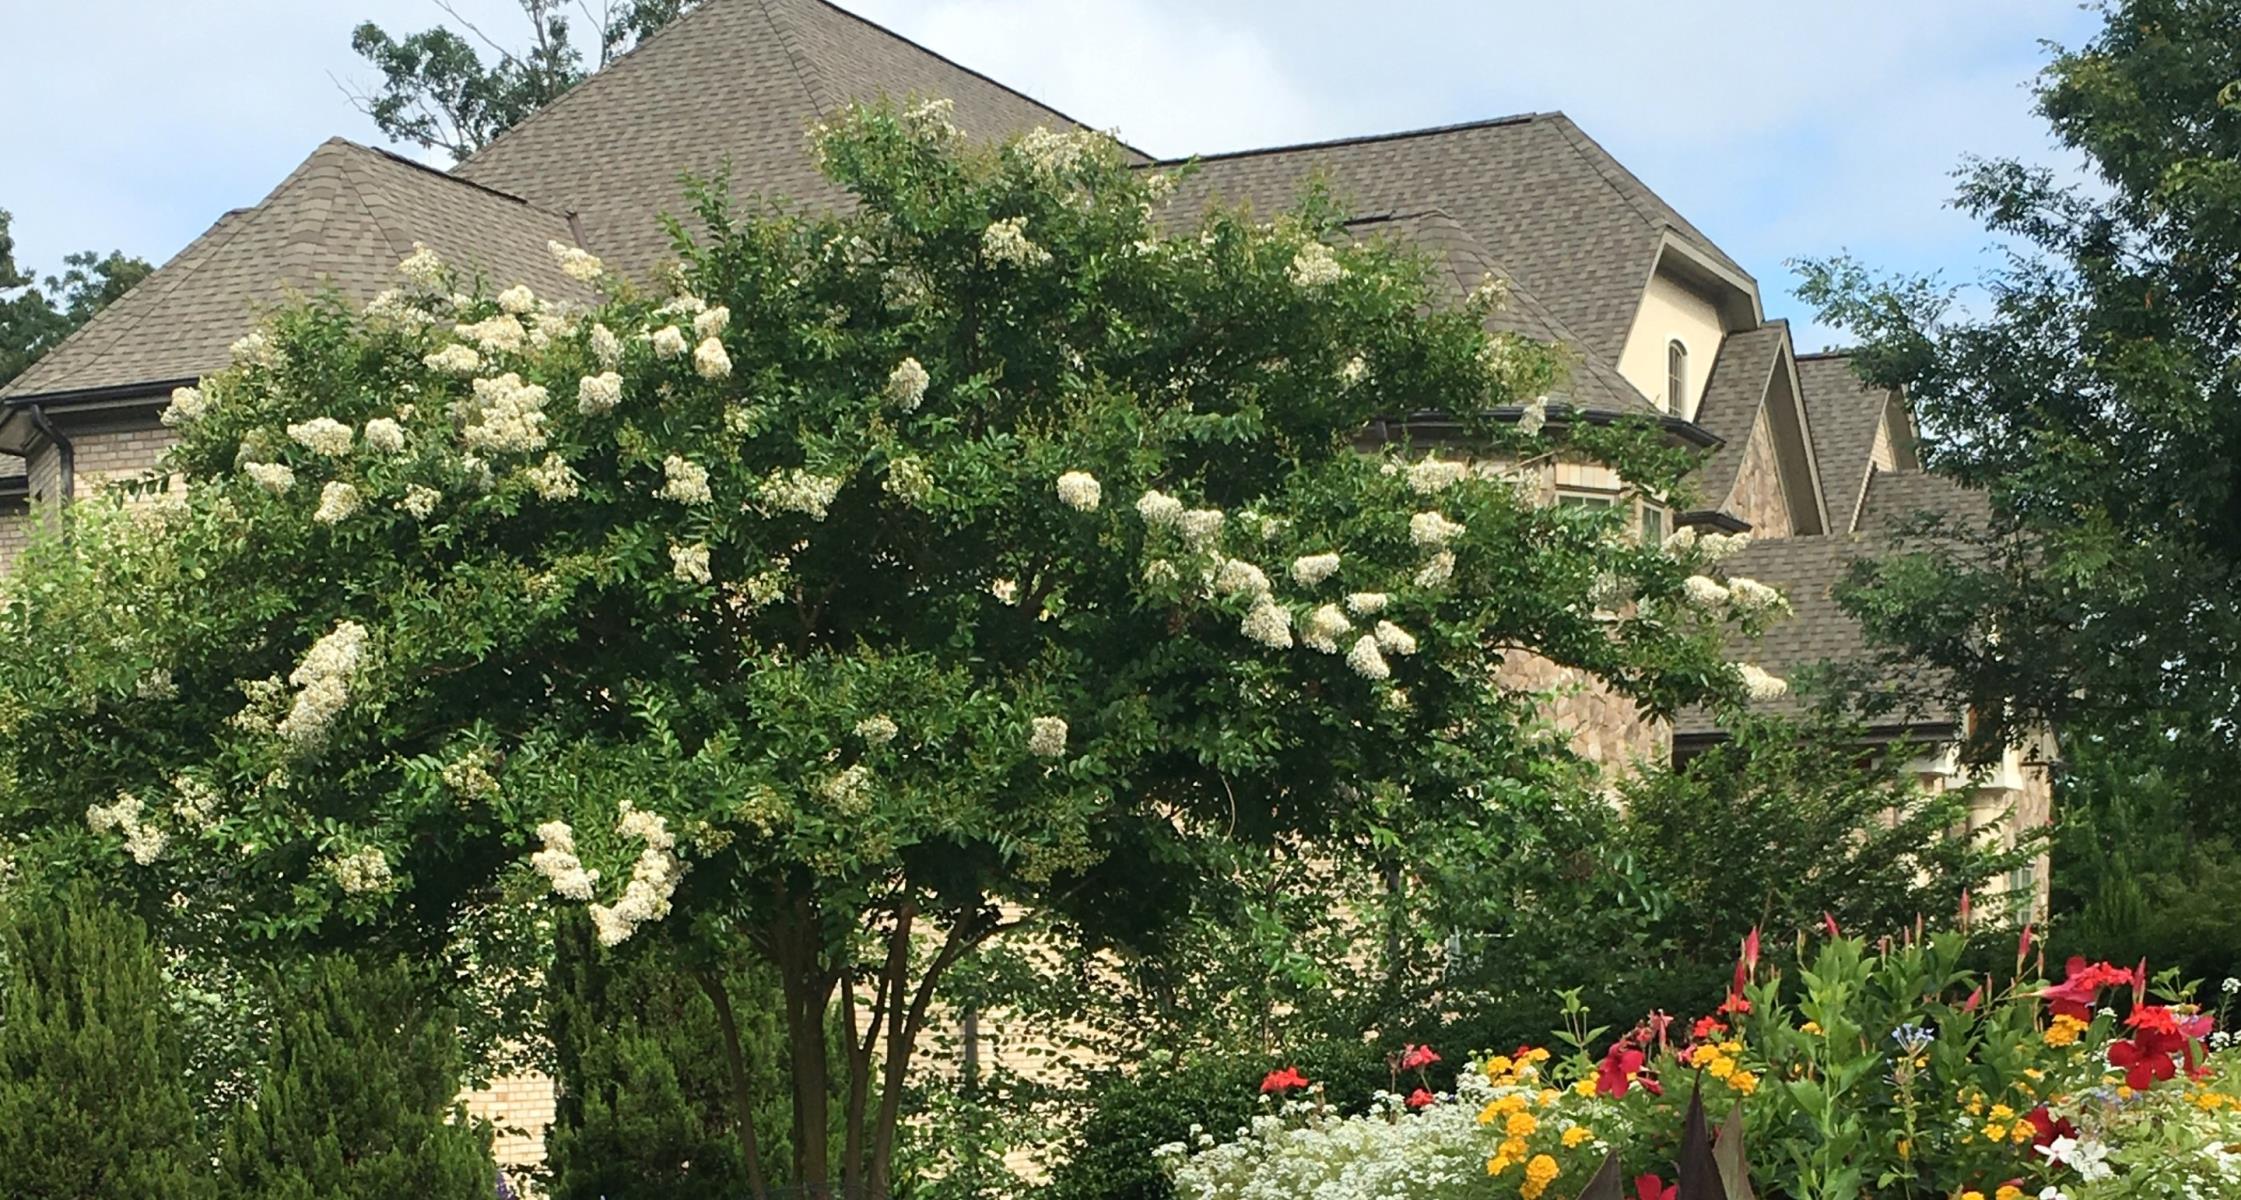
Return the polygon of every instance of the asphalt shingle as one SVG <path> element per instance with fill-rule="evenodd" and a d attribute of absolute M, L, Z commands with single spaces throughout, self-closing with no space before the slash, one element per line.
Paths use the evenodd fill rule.
<path fill-rule="evenodd" d="M 1704 505 L 1717 509 L 1728 499 L 1749 448 L 1751 432 L 1765 403 L 1771 378 L 1788 338 L 1787 326 L 1778 322 L 1729 335 L 1723 342 L 1694 417 L 1695 424 L 1725 440 L 1723 445 L 1707 459 L 1698 479 Z"/>
<path fill-rule="evenodd" d="M 1892 398 L 1888 391 L 1865 384 L 1854 371 L 1849 353 L 1837 352 L 1798 356 L 1797 363 L 1799 382 L 1823 489 L 1823 498 L 1832 530 L 1852 531 L 1866 490 L 1876 433 Z"/>

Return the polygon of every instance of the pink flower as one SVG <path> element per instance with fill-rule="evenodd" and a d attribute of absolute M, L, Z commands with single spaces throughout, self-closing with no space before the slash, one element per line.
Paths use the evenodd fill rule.
<path fill-rule="evenodd" d="M 1287 1091 L 1310 1086 L 1310 1081 L 1293 1066 L 1287 1066 L 1279 1070 L 1273 1070 L 1265 1076 L 1260 1086 L 1261 1094 L 1281 1094 Z"/>
<path fill-rule="evenodd" d="M 1435 1103 L 1435 1096 L 1425 1088 L 1419 1087 L 1410 1093 L 1406 1100 L 1407 1106 L 1412 1110 L 1421 1110 L 1430 1106 Z"/>
<path fill-rule="evenodd" d="M 1407 1044 L 1404 1048 L 1400 1063 L 1402 1070 L 1411 1070 L 1420 1069 L 1441 1061 L 1440 1056 L 1427 1045 Z"/>

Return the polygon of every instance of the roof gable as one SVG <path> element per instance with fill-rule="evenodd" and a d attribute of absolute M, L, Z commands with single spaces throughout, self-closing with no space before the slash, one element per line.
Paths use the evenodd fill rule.
<path fill-rule="evenodd" d="M 1764 423 L 1772 442 L 1777 468 L 1794 533 L 1810 535 L 1826 532 L 1833 518 L 1821 502 L 1821 469 L 1808 413 L 1799 398 L 1794 352 L 1786 322 L 1778 321 L 1727 336 L 1723 341 L 1694 420 L 1724 443 L 1706 460 L 1697 479 L 1704 503 L 1723 511 L 1731 501 L 1756 428 Z"/>
<path fill-rule="evenodd" d="M 395 267 L 416 242 L 425 242 L 453 264 L 503 283 L 524 282 L 547 296 L 586 298 L 583 286 L 561 274 L 546 244 L 573 241 L 566 218 L 498 192 L 339 138 L 323 143 L 257 206 L 229 213 L 177 255 L 0 390 L 8 398 L 183 381 L 226 366 L 230 344 L 258 323 L 261 308 L 281 303 L 289 294 L 330 287 L 361 303 L 396 282 Z"/>
<path fill-rule="evenodd" d="M 1816 456 L 1820 464 L 1824 502 L 1832 529 L 1843 531 L 1855 530 L 1871 472 L 1877 430 L 1891 404 L 1888 391 L 1865 384 L 1854 371 L 1849 352 L 1832 352 L 1798 357 L 1797 370 Z"/>

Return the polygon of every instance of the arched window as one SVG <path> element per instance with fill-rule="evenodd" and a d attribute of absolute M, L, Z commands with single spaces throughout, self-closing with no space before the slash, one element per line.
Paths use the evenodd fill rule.
<path fill-rule="evenodd" d="M 1668 410 L 1680 416 L 1687 397 L 1688 379 L 1688 349 L 1679 339 L 1672 339 L 1668 345 L 1668 379 L 1667 400 Z"/>

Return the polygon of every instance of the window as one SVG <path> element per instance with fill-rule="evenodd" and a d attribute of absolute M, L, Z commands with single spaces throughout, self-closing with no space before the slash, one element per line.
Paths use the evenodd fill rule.
<path fill-rule="evenodd" d="M 1676 414 L 1681 414 L 1688 395 L 1688 352 L 1686 346 L 1677 338 L 1668 343 L 1668 377 L 1667 400 L 1668 410 Z"/>
<path fill-rule="evenodd" d="M 1555 500 L 1559 506 L 1586 508 L 1608 508 L 1617 504 L 1617 496 L 1609 493 L 1589 492 L 1560 489 Z"/>
<path fill-rule="evenodd" d="M 1641 533 L 1644 544 L 1653 545 L 1661 544 L 1667 535 L 1666 522 L 1666 509 L 1644 500 L 1641 505 Z"/>

